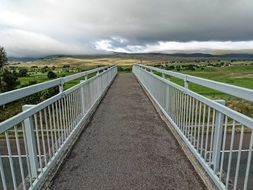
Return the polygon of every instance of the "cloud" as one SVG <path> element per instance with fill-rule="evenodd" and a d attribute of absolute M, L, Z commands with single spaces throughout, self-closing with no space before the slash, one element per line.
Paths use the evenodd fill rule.
<path fill-rule="evenodd" d="M 15 29 L 9 29 L 5 30 L 1 30 L 0 33 L 0 37 L 2 45 L 5 47 L 9 55 L 18 57 L 21 55 L 25 57 L 28 56 L 42 56 L 58 54 L 66 54 L 64 53 L 72 54 L 76 54 L 93 53 L 93 51 L 88 47 L 83 46 L 85 45 L 80 45 L 69 42 L 62 42 L 43 34 L 36 33 Z"/>
<path fill-rule="evenodd" d="M 21 56 L 28 55 L 32 56 L 56 53 L 65 53 L 70 54 L 74 52 L 83 54 L 98 53 L 102 50 L 111 51 L 111 50 L 124 51 L 143 51 L 143 49 L 163 49 L 167 47 L 171 50 L 171 45 L 176 42 L 188 48 L 188 45 L 201 45 L 195 49 L 200 50 L 203 44 L 210 44 L 216 43 L 216 46 L 228 44 L 233 44 L 243 48 L 253 40 L 253 26 L 251 23 L 253 19 L 253 0 L 247 0 L 155 0 L 108 0 L 104 1 L 94 0 L 63 0 L 59 1 L 55 0 L 21 0 L 17 1 L 1 0 L 0 9 L 0 44 L 5 46 L 9 55 Z M 106 48 L 100 48 L 100 46 L 106 46 Z M 31 40 L 35 38 L 38 42 Z M 113 41 L 108 43 L 106 40 Z"/>
<path fill-rule="evenodd" d="M 114 38 L 110 38 L 112 39 L 104 40 L 100 40 L 94 43 L 97 50 L 111 51 L 115 52 L 128 53 L 138 53 L 161 52 L 165 53 L 184 52 L 213 52 L 221 50 L 224 51 L 236 51 L 243 50 L 247 51 L 248 50 L 252 51 L 253 49 L 253 41 L 239 41 L 235 42 L 231 41 L 222 41 L 224 42 L 216 41 L 204 41 L 198 42 L 200 41 L 180 42 L 172 41 L 168 42 L 164 41 L 160 41 L 156 43 L 151 44 L 139 45 L 132 45 L 126 44 L 120 48 L 114 45 Z"/>

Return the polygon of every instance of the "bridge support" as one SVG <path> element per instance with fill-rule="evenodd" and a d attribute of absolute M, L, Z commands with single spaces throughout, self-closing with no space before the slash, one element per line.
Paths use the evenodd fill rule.
<path fill-rule="evenodd" d="M 33 178 L 37 178 L 38 173 L 38 163 L 37 150 L 35 137 L 34 132 L 33 118 L 31 117 L 30 117 L 24 120 L 24 127 L 26 142 L 27 146 L 27 150 L 29 161 L 31 173 L 31 177 Z M 25 111 L 35 106 L 33 105 L 25 105 L 22 107 L 23 111 Z"/>

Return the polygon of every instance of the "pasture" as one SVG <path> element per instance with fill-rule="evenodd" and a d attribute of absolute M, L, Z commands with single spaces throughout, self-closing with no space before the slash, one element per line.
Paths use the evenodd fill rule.
<path fill-rule="evenodd" d="M 253 89 L 253 61 L 249 60 L 239 60 L 235 61 L 229 60 L 201 60 L 203 61 L 195 60 L 180 60 L 182 59 L 164 61 L 147 59 L 140 61 L 140 59 L 112 58 L 84 58 L 62 57 L 45 58 L 32 61 L 22 62 L 16 64 L 12 64 L 7 67 L 18 72 L 22 67 L 28 70 L 27 76 L 22 77 L 18 77 L 19 84 L 15 88 L 19 88 L 43 82 L 50 80 L 47 75 L 48 71 L 53 71 L 58 77 L 62 77 L 101 66 L 117 64 L 119 72 L 131 72 L 131 65 L 141 62 L 145 64 L 195 76 L 230 84 Z M 226 101 L 226 105 L 236 110 L 249 116 L 253 117 L 253 103 L 242 100 L 231 96 L 205 87 L 190 83 L 189 88 L 194 91 L 212 99 L 223 99 Z M 15 102 L 15 103 L 8 105 L 0 110 L 0 122 L 21 111 L 20 105 L 24 102 Z M 37 98 L 29 98 L 21 100 L 32 104 L 35 99 L 35 103 L 45 100 L 43 99 L 51 94 L 47 92 L 42 92 Z M 69 88 L 79 83 L 80 79 L 69 82 L 63 88 Z M 183 86 L 183 81 L 175 78 L 171 78 L 171 81 Z"/>

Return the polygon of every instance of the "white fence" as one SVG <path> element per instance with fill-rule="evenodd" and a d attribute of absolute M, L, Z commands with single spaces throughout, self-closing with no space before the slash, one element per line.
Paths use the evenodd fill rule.
<path fill-rule="evenodd" d="M 191 82 L 220 91 L 251 101 L 253 101 L 253 90 L 247 89 L 200 78 L 160 69 L 153 67 L 141 65 L 133 65 L 133 72 L 139 81 L 173 126 L 211 178 L 219 189 L 253 189 L 253 183 L 252 153 L 253 143 L 253 119 L 235 111 L 225 106 L 223 101 L 217 101 L 211 100 L 188 89 L 188 83 Z M 165 75 L 176 77 L 185 80 L 185 86 L 183 87 L 165 79 Z M 162 77 L 159 76 L 153 72 L 159 73 Z"/>
<path fill-rule="evenodd" d="M 5 104 L 40 91 L 46 89 L 56 86 L 60 86 L 60 93 L 36 105 L 25 105 L 22 112 L 0 123 L 0 189 L 38 189 L 43 183 L 48 174 L 71 144 L 82 129 L 96 106 L 117 74 L 117 66 L 112 67 L 103 67 L 80 73 L 59 79 L 1 94 L 0 95 L 0 105 Z M 65 91 L 63 89 L 63 83 L 76 79 L 84 76 L 84 80 L 77 85 Z M 94 73 L 97 75 L 87 80 L 87 75 Z"/>

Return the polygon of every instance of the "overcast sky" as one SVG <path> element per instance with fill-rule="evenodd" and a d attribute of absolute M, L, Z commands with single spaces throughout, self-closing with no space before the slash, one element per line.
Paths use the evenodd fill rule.
<path fill-rule="evenodd" d="M 183 51 L 202 52 L 211 52 L 215 50 L 253 50 L 253 0 L 0 0 L 0 46 L 4 46 L 9 56 L 16 56 L 20 57 L 31 56 L 41 56 L 57 54 L 91 54 L 104 53 L 112 51 L 123 52 L 163 52 L 170 53 Z"/>

